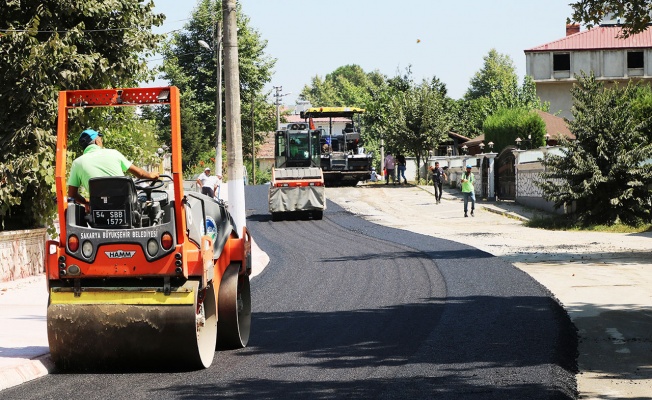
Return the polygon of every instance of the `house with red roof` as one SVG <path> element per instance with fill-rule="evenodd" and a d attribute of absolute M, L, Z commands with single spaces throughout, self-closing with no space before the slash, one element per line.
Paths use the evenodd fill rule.
<path fill-rule="evenodd" d="M 570 90 L 577 80 L 576 75 L 593 72 L 597 79 L 605 82 L 608 87 L 616 84 L 625 85 L 631 80 L 648 82 L 652 80 L 652 29 L 625 38 L 621 38 L 622 28 L 616 21 L 609 21 L 599 26 L 580 32 L 580 26 L 575 24 L 566 24 L 566 37 L 525 50 L 526 60 L 526 74 L 532 77 L 536 86 L 536 91 L 541 100 L 550 103 L 550 112 L 571 119 L 571 109 L 573 102 Z"/>

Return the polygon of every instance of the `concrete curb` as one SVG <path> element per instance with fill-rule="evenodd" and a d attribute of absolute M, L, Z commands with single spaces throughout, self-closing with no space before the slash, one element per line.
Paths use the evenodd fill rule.
<path fill-rule="evenodd" d="M 24 361 L 20 359 L 16 359 L 16 364 L 4 367 L 0 369 L 0 391 L 44 376 L 50 373 L 54 370 L 54 364 L 51 359 L 49 354 L 46 354 L 33 359 Z"/>
<path fill-rule="evenodd" d="M 497 209 L 492 207 L 488 205 L 482 205 L 481 208 L 489 212 L 490 212 L 507 217 L 516 219 L 517 220 L 524 222 L 528 222 L 531 220 L 528 218 L 515 213 Z"/>

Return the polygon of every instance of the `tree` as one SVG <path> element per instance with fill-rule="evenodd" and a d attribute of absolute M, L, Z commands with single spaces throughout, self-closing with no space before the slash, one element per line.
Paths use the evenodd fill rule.
<path fill-rule="evenodd" d="M 6 1 L 0 19 L 0 72 L 0 107 L 3 111 L 0 115 L 0 229 L 31 228 L 47 224 L 54 215 L 53 171 L 58 91 L 69 89 L 82 89 L 135 86 L 137 82 L 145 80 L 149 74 L 144 58 L 153 52 L 162 37 L 151 32 L 152 26 L 159 26 L 163 20 L 163 15 L 152 14 L 153 2 L 143 3 L 137 0 L 88 0 L 81 2 L 40 2 Z M 71 121 L 70 129 L 71 135 L 79 134 L 83 126 L 77 125 L 81 119 Z"/>
<path fill-rule="evenodd" d="M 182 139 L 184 150 L 184 169 L 201 161 L 206 162 L 207 149 L 213 147 L 212 157 L 215 156 L 216 115 L 217 85 L 217 60 L 214 53 L 199 47 L 198 40 L 205 40 L 215 49 L 218 22 L 222 17 L 220 0 L 200 0 L 190 19 L 182 31 L 175 32 L 163 47 L 163 71 L 162 78 L 167 79 L 171 84 L 179 87 L 182 94 L 182 108 L 189 124 L 198 125 L 202 130 L 201 134 L 189 136 L 185 129 Z M 254 102 L 254 115 L 256 132 L 266 132 L 275 128 L 275 110 L 273 106 L 259 100 L 264 97 L 263 86 L 271 80 L 272 69 L 276 60 L 265 54 L 267 43 L 254 28 L 249 25 L 250 19 L 241 12 L 241 6 L 237 4 L 238 45 L 243 136 L 251 137 L 251 103 Z M 243 154 L 251 154 L 251 140 L 243 140 Z M 264 135 L 256 133 L 256 141 L 259 145 L 264 139 Z M 222 115 L 224 115 L 224 105 L 222 104 Z"/>
<path fill-rule="evenodd" d="M 380 140 L 389 134 L 389 128 L 391 121 L 391 95 L 389 86 L 386 84 L 382 84 L 372 89 L 370 98 L 364 106 L 365 112 L 363 115 L 364 126 L 365 148 L 372 151 L 374 155 L 373 165 L 380 166 Z"/>
<path fill-rule="evenodd" d="M 499 53 L 493 48 L 484 58 L 483 66 L 470 81 L 470 86 L 463 99 L 459 100 L 455 108 L 457 116 L 453 130 L 467 137 L 475 137 L 481 132 L 486 118 L 498 110 L 504 108 L 519 108 L 548 110 L 548 105 L 541 103 L 536 93 L 534 82 L 531 77 L 525 76 L 522 84 L 519 88 L 518 79 L 513 62 L 509 56 Z"/>
<path fill-rule="evenodd" d="M 517 77 L 512 59 L 507 55 L 502 54 L 496 51 L 496 49 L 491 49 L 487 55 L 483 57 L 484 65 L 470 80 L 470 86 L 464 97 L 469 100 L 484 97 L 491 97 L 495 92 L 499 92 L 502 98 L 506 94 L 516 95 L 517 81 Z"/>
<path fill-rule="evenodd" d="M 318 76 L 313 77 L 311 86 L 305 85 L 301 93 L 300 98 L 310 101 L 314 106 L 355 106 L 360 107 L 369 102 L 371 98 L 371 93 L 380 85 L 382 85 L 385 79 L 383 75 L 376 71 L 367 74 L 360 66 L 354 64 L 340 67 L 326 76 L 323 80 Z"/>
<path fill-rule="evenodd" d="M 570 4 L 573 10 L 572 20 L 584 24 L 589 28 L 599 24 L 605 17 L 610 16 L 621 17 L 623 25 L 622 37 L 627 37 L 645 30 L 652 21 L 652 1 L 648 0 L 627 1 L 617 0 L 582 0 Z"/>
<path fill-rule="evenodd" d="M 575 205 L 575 216 L 580 223 L 601 223 L 612 224 L 618 222 L 633 225 L 652 220 L 650 205 L 652 197 L 649 187 L 652 182 L 652 165 L 648 161 L 652 153 L 652 118 L 648 111 L 641 114 L 640 110 L 650 109 L 650 88 L 640 88 L 631 82 L 626 88 L 615 87 L 608 89 L 592 75 L 581 75 L 572 91 L 575 102 L 572 112 L 574 117 L 568 128 L 576 135 L 577 141 L 563 144 L 562 155 L 550 155 L 543 161 L 546 171 L 538 184 L 542 189 L 547 200 L 553 201 L 556 208 Z"/>
<path fill-rule="evenodd" d="M 438 79 L 434 77 L 429 81 L 424 80 L 416 86 L 412 81 L 409 72 L 401 79 L 395 80 L 393 84 L 409 83 L 409 91 L 393 91 L 390 103 L 389 116 L 385 118 L 389 125 L 389 131 L 386 137 L 387 147 L 396 151 L 406 152 L 415 156 L 417 164 L 417 179 L 420 179 L 420 172 L 421 160 L 427 160 L 429 150 L 437 147 L 441 141 L 445 139 L 451 125 L 451 100 L 447 96 L 446 86 Z"/>

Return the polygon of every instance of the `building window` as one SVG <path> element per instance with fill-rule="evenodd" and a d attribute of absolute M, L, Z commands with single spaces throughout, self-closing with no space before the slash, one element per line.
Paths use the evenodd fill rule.
<path fill-rule="evenodd" d="M 553 71 L 570 71 L 570 53 L 561 53 L 559 54 L 553 54 Z"/>
<path fill-rule="evenodd" d="M 627 68 L 630 69 L 644 68 L 644 55 L 643 51 L 630 51 L 628 52 L 627 53 Z"/>

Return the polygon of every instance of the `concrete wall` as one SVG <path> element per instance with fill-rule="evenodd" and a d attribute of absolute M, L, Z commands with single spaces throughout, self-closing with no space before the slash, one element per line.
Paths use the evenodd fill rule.
<path fill-rule="evenodd" d="M 36 229 L 32 230 L 12 231 L 0 232 L 0 282 L 4 282 L 41 274 L 45 272 L 44 263 L 45 251 L 46 229 Z"/>
<path fill-rule="evenodd" d="M 530 207 L 550 212 L 561 214 L 565 213 L 564 208 L 554 209 L 554 202 L 546 201 L 543 197 L 543 191 L 535 184 L 542 179 L 541 175 L 546 170 L 540 161 L 546 153 L 561 154 L 559 147 L 552 147 L 550 148 L 543 148 L 517 152 L 516 161 L 516 202 Z"/>

